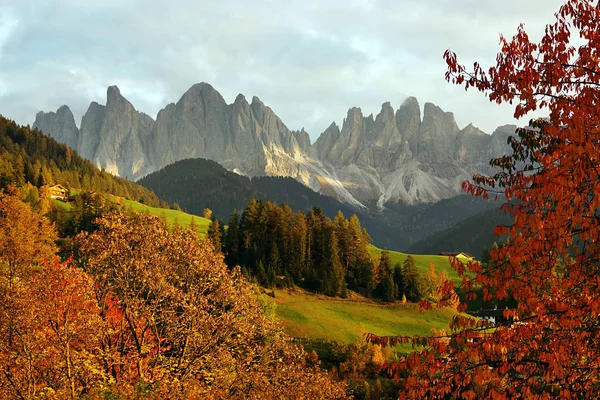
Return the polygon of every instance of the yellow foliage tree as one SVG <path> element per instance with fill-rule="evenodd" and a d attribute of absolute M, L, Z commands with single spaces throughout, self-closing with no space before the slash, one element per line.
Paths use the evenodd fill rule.
<path fill-rule="evenodd" d="M 113 212 L 96 221 L 98 229 L 90 234 L 81 234 L 77 239 L 83 268 L 95 277 L 98 302 L 103 305 L 102 313 L 106 327 L 101 340 L 108 361 L 106 372 L 116 379 L 115 390 L 133 395 L 132 388 L 144 384 L 153 396 L 207 398 L 344 398 L 344 387 L 313 366 L 307 365 L 306 354 L 291 341 L 272 320 L 265 315 L 239 271 L 229 272 L 220 255 L 207 240 L 200 240 L 196 232 L 183 228 L 168 229 L 163 221 L 154 216 Z"/>

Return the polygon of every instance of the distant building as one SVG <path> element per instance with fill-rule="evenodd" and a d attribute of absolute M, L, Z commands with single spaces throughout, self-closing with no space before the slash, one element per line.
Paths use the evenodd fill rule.
<path fill-rule="evenodd" d="M 504 315 L 504 311 L 507 309 L 501 309 L 495 308 L 493 309 L 481 309 L 477 311 L 469 311 L 468 314 L 489 321 L 494 324 L 502 325 L 506 325 L 510 326 L 515 322 L 513 318 L 506 318 Z"/>
<path fill-rule="evenodd" d="M 68 201 L 69 195 L 68 191 L 66 188 L 59 184 L 55 185 L 54 185 L 49 188 L 50 192 L 50 198 L 59 200 L 64 202 Z"/>
<path fill-rule="evenodd" d="M 457 257 L 461 256 L 467 258 L 475 258 L 472 254 L 465 252 L 440 252 L 439 255 L 446 256 L 452 256 Z"/>

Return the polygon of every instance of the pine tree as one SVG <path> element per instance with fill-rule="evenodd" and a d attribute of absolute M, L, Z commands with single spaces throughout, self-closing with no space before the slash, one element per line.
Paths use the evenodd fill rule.
<path fill-rule="evenodd" d="M 348 270 L 353 260 L 353 239 L 348 220 L 346 220 L 344 215 L 340 209 L 335 217 L 333 221 L 333 224 L 337 238 L 339 249 L 340 262 L 343 264 L 345 270 Z"/>
<path fill-rule="evenodd" d="M 395 294 L 396 290 L 392 275 L 389 275 L 385 277 L 381 283 L 381 295 L 382 299 L 389 302 L 393 302 L 395 299 Z"/>
<path fill-rule="evenodd" d="M 207 235 L 209 239 L 213 245 L 216 251 L 221 251 L 221 233 L 219 225 L 220 225 L 218 220 L 213 216 L 213 218 L 210 223 L 208 229 Z"/>
<path fill-rule="evenodd" d="M 272 242 L 271 248 L 268 254 L 268 266 L 273 272 L 276 276 L 280 271 L 280 253 L 277 246 L 275 242 Z"/>
<path fill-rule="evenodd" d="M 307 227 L 306 218 L 303 213 L 299 211 L 293 215 L 293 219 L 291 233 L 290 231 L 292 244 L 291 243 L 292 250 L 290 255 L 291 257 L 289 268 L 291 276 L 295 283 L 300 283 L 305 276 L 307 268 L 306 262 L 307 244 Z"/>
<path fill-rule="evenodd" d="M 405 286 L 405 282 L 404 271 L 400 263 L 395 263 L 393 270 L 393 278 L 396 290 L 396 298 L 401 299 L 404 295 Z"/>
<path fill-rule="evenodd" d="M 413 257 L 409 255 L 406 259 L 403 264 L 404 280 L 404 293 L 409 301 L 413 302 L 417 302 L 421 300 L 423 296 L 422 284 L 420 275 L 416 266 L 416 263 Z"/>
<path fill-rule="evenodd" d="M 330 234 L 329 257 L 327 268 L 328 268 L 328 273 L 326 274 L 326 278 L 329 282 L 327 284 L 328 292 L 325 294 L 332 296 L 336 296 L 340 295 L 346 286 L 343 267 L 339 258 L 339 250 L 337 241 L 337 237 L 334 230 L 332 229 Z"/>
<path fill-rule="evenodd" d="M 253 269 L 258 267 L 257 263 L 259 259 L 257 256 L 258 250 L 255 238 L 256 234 L 255 230 L 261 210 L 262 206 L 261 202 L 253 198 L 250 201 L 243 212 L 240 219 L 238 236 L 239 236 L 238 246 L 239 250 L 238 255 L 239 262 L 251 267 Z"/>
<path fill-rule="evenodd" d="M 387 249 L 381 252 L 378 268 L 379 273 L 377 291 L 378 296 L 387 301 L 394 301 L 395 299 L 393 274 L 390 257 Z"/>
<path fill-rule="evenodd" d="M 239 215 L 235 208 L 229 220 L 227 232 L 225 238 L 225 243 L 224 250 L 226 257 L 227 264 L 231 267 L 237 265 L 239 261 L 239 221 Z"/>

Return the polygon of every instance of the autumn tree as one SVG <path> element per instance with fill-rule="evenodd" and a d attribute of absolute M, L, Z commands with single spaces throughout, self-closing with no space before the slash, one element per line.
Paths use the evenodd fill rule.
<path fill-rule="evenodd" d="M 0 378 L 0 398 L 33 398 L 42 397 L 65 398 L 77 398 L 85 394 L 100 393 L 108 382 L 108 376 L 102 373 L 98 336 L 101 331 L 101 322 L 98 305 L 95 298 L 92 278 L 71 263 L 60 263 L 55 259 L 53 263 L 45 263 L 33 272 L 29 279 L 20 281 L 14 286 L 11 299 L 3 298 L 3 302 L 9 300 L 17 312 L 11 317 L 6 313 L 0 313 L 0 367 L 2 371 Z"/>
<path fill-rule="evenodd" d="M 99 329 L 100 322 L 91 279 L 82 271 L 70 265 L 44 261 L 52 260 L 56 251 L 55 241 L 56 234 L 52 225 L 47 219 L 34 212 L 30 205 L 20 200 L 14 187 L 7 193 L 0 193 L 0 299 L 0 398 L 31 398 L 42 395 L 63 398 L 74 398 L 90 391 L 105 379 L 98 373 L 99 357 L 95 336 Z"/>
<path fill-rule="evenodd" d="M 410 398 L 575 398 L 600 398 L 600 325 L 598 321 L 600 308 L 600 123 L 600 6 L 591 0 L 567 0 L 560 8 L 539 42 L 532 42 L 522 25 L 511 40 L 501 36 L 501 49 L 494 66 L 486 70 L 476 62 L 472 70 L 459 63 L 455 54 L 448 50 L 444 56 L 448 65 L 447 81 L 484 92 L 492 102 L 514 104 L 514 116 L 519 119 L 532 111 L 543 110 L 549 118 L 532 121 L 509 139 L 511 154 L 492 160 L 491 165 L 501 170 L 493 176 L 478 176 L 463 185 L 468 192 L 485 198 L 498 195 L 509 200 L 502 208 L 514 216 L 513 225 L 496 228 L 496 233 L 508 236 L 507 245 L 489 252 L 491 261 L 485 269 L 477 262 L 471 260 L 466 267 L 456 258 L 452 264 L 463 278 L 462 288 L 472 300 L 480 287 L 484 300 L 513 298 L 517 305 L 504 314 L 519 323 L 487 329 L 483 321 L 457 316 L 452 323 L 451 340 L 421 339 L 431 348 L 389 368 L 396 376 L 407 375 L 403 385 L 403 396 Z M 455 290 L 450 282 L 445 282 L 444 291 L 447 299 Z M 372 340 L 395 344 L 400 338 L 378 338 L 371 336 Z"/>
<path fill-rule="evenodd" d="M 99 307 L 94 294 L 93 280 L 90 276 L 70 262 L 61 264 L 55 258 L 54 262 L 46 263 L 33 277 L 26 300 L 31 302 L 22 308 L 30 310 L 35 317 L 31 320 L 37 341 L 36 371 L 40 376 L 37 383 L 43 388 L 53 388 L 54 396 L 76 398 L 85 393 L 94 392 L 102 388 L 103 384 L 107 384 L 107 375 L 102 372 L 101 365 L 102 355 L 98 347 L 98 339 L 102 326 Z"/>
<path fill-rule="evenodd" d="M 143 386 L 147 388 L 152 397 L 177 398 L 344 398 L 344 388 L 313 366 L 307 365 L 303 351 L 292 344 L 272 319 L 265 315 L 237 268 L 230 273 L 223 261 L 223 255 L 207 240 L 200 240 L 196 232 L 181 228 L 169 230 L 163 221 L 154 216 L 111 212 L 97 221 L 97 231 L 79 234 L 80 252 L 78 256 L 82 267 L 94 276 L 98 304 L 102 305 L 101 315 L 105 324 L 101 342 L 105 356 L 105 373 L 114 377 L 115 392 L 133 396 L 132 388 Z"/>
<path fill-rule="evenodd" d="M 47 219 L 35 212 L 29 204 L 22 201 L 19 196 L 17 187 L 10 187 L 6 193 L 0 192 L 0 270 L 9 287 L 17 280 L 25 277 L 29 274 L 32 267 L 40 264 L 42 260 L 51 259 L 57 250 L 55 245 L 56 235 L 53 224 Z"/>

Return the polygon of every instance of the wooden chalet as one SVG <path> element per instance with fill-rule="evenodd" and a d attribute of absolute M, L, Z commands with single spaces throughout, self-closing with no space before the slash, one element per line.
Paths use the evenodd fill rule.
<path fill-rule="evenodd" d="M 440 252 L 439 255 L 446 256 L 450 256 L 457 257 L 461 256 L 467 258 L 474 258 L 476 257 L 471 254 L 466 252 Z"/>
<path fill-rule="evenodd" d="M 50 187 L 50 198 L 59 200 L 64 202 L 68 201 L 69 197 L 69 192 L 66 188 L 59 184 Z"/>
<path fill-rule="evenodd" d="M 500 308 L 494 308 L 492 309 L 481 309 L 477 311 L 468 311 L 467 313 L 473 316 L 490 321 L 495 324 L 511 326 L 516 321 L 512 318 L 507 318 L 504 316 L 504 312 L 507 308 L 504 309 Z"/>

